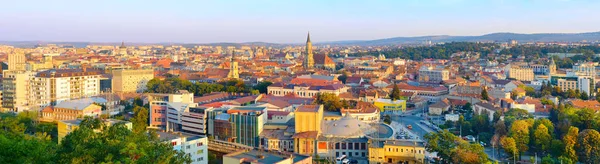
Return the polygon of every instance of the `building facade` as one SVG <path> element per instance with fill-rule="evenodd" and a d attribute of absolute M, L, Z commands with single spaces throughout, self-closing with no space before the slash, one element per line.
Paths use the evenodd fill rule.
<path fill-rule="evenodd" d="M 146 91 L 147 82 L 154 78 L 154 71 L 149 69 L 148 70 L 142 69 L 136 70 L 116 70 L 112 71 L 113 78 L 112 79 L 112 91 L 118 93 L 140 93 Z"/>

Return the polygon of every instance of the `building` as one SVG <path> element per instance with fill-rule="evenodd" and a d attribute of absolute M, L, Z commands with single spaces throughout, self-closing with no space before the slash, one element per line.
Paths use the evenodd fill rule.
<path fill-rule="evenodd" d="M 307 70 L 315 68 L 314 67 L 314 59 L 312 45 L 310 38 L 310 34 L 308 34 L 306 44 L 306 55 L 304 57 L 303 68 Z"/>
<path fill-rule="evenodd" d="M 194 97 L 193 94 L 185 90 L 180 90 L 176 93 L 172 94 L 162 94 L 156 93 L 148 94 L 148 100 L 150 108 L 149 115 L 149 126 L 152 128 L 167 129 L 167 117 L 169 114 L 172 115 L 171 120 L 172 125 L 171 128 L 178 131 L 180 127 L 176 124 L 181 118 L 180 116 L 182 111 L 190 107 L 194 107 L 195 104 L 193 100 Z M 168 109 L 171 113 L 167 113 Z"/>
<path fill-rule="evenodd" d="M 342 93 L 346 93 L 350 88 L 342 84 L 331 84 L 323 86 L 318 86 L 314 85 L 314 86 L 303 84 L 298 85 L 290 84 L 276 83 L 267 87 L 268 93 L 275 96 L 284 96 L 290 94 L 294 94 L 300 97 L 307 98 L 311 98 L 315 96 L 320 93 L 331 93 L 337 95 Z"/>
<path fill-rule="evenodd" d="M 26 61 L 27 59 L 24 53 L 18 53 L 14 54 L 9 54 L 8 57 L 8 70 L 11 71 L 22 71 L 26 70 Z"/>
<path fill-rule="evenodd" d="M 89 102 L 69 101 L 65 101 L 60 103 L 55 106 L 48 106 L 44 108 L 41 112 L 41 117 L 40 121 L 49 122 L 59 121 L 64 120 L 72 120 L 85 117 L 86 116 L 95 117 L 99 117 L 102 113 L 101 106 Z"/>
<path fill-rule="evenodd" d="M 533 81 L 535 76 L 534 75 L 533 69 L 528 67 L 523 66 L 511 65 L 509 69 L 509 78 L 521 81 Z"/>
<path fill-rule="evenodd" d="M 447 80 L 449 80 L 450 76 L 450 73 L 448 69 L 446 69 L 442 66 L 435 67 L 431 66 L 422 66 L 419 70 L 419 81 L 424 82 L 440 83 L 441 82 Z"/>
<path fill-rule="evenodd" d="M 146 69 L 126 70 L 120 69 L 122 70 L 112 70 L 112 91 L 116 93 L 141 93 L 146 90 L 147 82 L 154 78 L 154 71 L 150 69 Z"/>
<path fill-rule="evenodd" d="M 375 144 L 369 144 L 369 161 L 379 163 L 406 163 L 410 164 L 425 163 L 425 147 L 424 142 L 420 141 L 411 141 L 389 140 L 384 141 L 379 141 Z"/>
<path fill-rule="evenodd" d="M 86 97 L 95 96 L 100 95 L 100 81 L 101 75 L 95 71 L 88 71 L 85 69 L 59 69 L 57 70 L 49 70 L 41 72 L 31 79 L 31 83 L 32 103 L 43 107 L 60 103 L 62 101 Z"/>
<path fill-rule="evenodd" d="M 303 105 L 296 108 L 295 113 L 295 133 L 293 137 L 295 146 L 294 147 L 294 152 L 299 154 L 310 155 L 314 155 L 316 148 L 316 140 L 319 135 L 322 131 L 321 127 L 323 119 L 323 105 Z"/>
<path fill-rule="evenodd" d="M 4 71 L 2 79 L 2 107 L 3 111 L 20 112 L 30 109 L 30 102 L 31 100 L 30 95 L 32 94 L 30 88 L 30 79 L 36 74 L 28 71 Z"/>
<path fill-rule="evenodd" d="M 243 164 L 241 163 L 248 164 L 313 164 L 312 156 L 308 156 L 293 154 L 288 155 L 286 154 L 277 154 L 269 152 L 264 152 L 256 150 L 246 150 L 237 152 L 227 154 L 223 156 L 223 163 L 228 164 Z"/>
<path fill-rule="evenodd" d="M 203 136 L 181 133 L 157 132 L 160 140 L 164 142 L 171 143 L 175 151 L 183 151 L 184 153 L 189 155 L 191 159 L 193 164 L 208 164 L 208 141 L 207 137 Z"/>
<path fill-rule="evenodd" d="M 406 110 L 406 100 L 397 100 L 385 99 L 381 98 L 374 101 L 374 105 L 378 107 L 381 112 L 387 114 L 400 114 Z"/>
<path fill-rule="evenodd" d="M 181 116 L 182 116 L 181 121 L 181 130 L 184 132 L 194 134 L 202 135 L 206 135 L 207 133 L 207 111 L 209 111 L 213 109 L 212 107 L 205 107 L 199 106 L 201 107 L 192 107 L 188 108 L 188 110 L 183 112 Z"/>
<path fill-rule="evenodd" d="M 259 147 L 260 143 L 260 134 L 263 130 L 264 125 L 267 121 L 267 107 L 258 107 L 238 106 L 227 109 L 226 112 L 218 114 L 213 122 L 209 122 L 209 124 L 214 124 L 214 133 L 210 134 L 216 138 L 214 139 L 221 140 L 241 144 L 253 147 Z"/>
<path fill-rule="evenodd" d="M 83 119 L 75 119 L 73 120 L 62 120 L 57 122 L 58 139 L 58 143 L 60 143 L 64 137 L 70 133 L 78 128 L 82 120 Z M 103 119 L 102 122 L 107 126 L 111 126 L 120 123 L 124 124 L 127 128 L 131 130 L 132 128 L 132 124 L 131 122 L 113 119 Z"/>

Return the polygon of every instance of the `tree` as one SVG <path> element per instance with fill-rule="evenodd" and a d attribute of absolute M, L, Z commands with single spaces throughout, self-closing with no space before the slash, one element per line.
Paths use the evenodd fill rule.
<path fill-rule="evenodd" d="M 135 99 L 134 97 L 133 105 L 142 106 L 144 106 L 144 102 L 143 101 L 140 97 L 136 97 Z"/>
<path fill-rule="evenodd" d="M 484 100 L 489 101 L 489 97 L 488 93 L 486 89 L 482 89 L 481 94 L 482 100 Z"/>
<path fill-rule="evenodd" d="M 540 125 L 544 125 L 547 129 L 549 134 L 551 135 L 549 136 L 554 136 L 554 129 L 555 129 L 553 124 L 549 119 L 545 118 L 540 118 L 542 119 L 536 119 L 534 122 L 534 123 L 533 127 L 536 128 Z"/>
<path fill-rule="evenodd" d="M 135 106 L 134 109 L 134 115 L 132 119 L 131 119 L 133 126 L 132 131 L 137 134 L 142 134 L 140 133 L 146 132 L 146 128 L 148 125 L 149 118 L 148 120 L 149 111 L 147 108 L 139 106 Z"/>
<path fill-rule="evenodd" d="M 504 136 L 506 136 L 508 132 L 506 126 L 506 125 L 503 120 L 499 120 L 494 126 L 495 132 L 495 134 L 501 137 Z"/>
<path fill-rule="evenodd" d="M 553 156 L 558 156 L 562 155 L 565 148 L 564 144 L 561 140 L 557 139 L 553 139 L 551 142 L 550 149 L 550 154 Z"/>
<path fill-rule="evenodd" d="M 529 130 L 532 125 L 527 122 L 528 121 L 522 120 L 517 120 L 512 124 L 510 129 L 509 132 L 509 136 L 513 138 L 513 140 L 514 138 L 520 153 L 526 152 L 529 149 L 528 145 L 530 141 L 530 132 Z"/>
<path fill-rule="evenodd" d="M 475 164 L 487 163 L 488 161 L 488 157 L 484 150 L 483 146 L 480 145 L 476 143 L 469 143 L 463 140 L 459 140 L 458 143 L 459 143 L 457 148 L 452 148 L 451 153 L 452 151 L 452 162 L 454 163 Z"/>
<path fill-rule="evenodd" d="M 547 152 L 550 147 L 551 142 L 551 138 L 552 139 L 548 130 L 544 124 L 541 124 L 537 126 L 537 127 L 534 131 L 533 139 L 537 150 L 539 150 L 543 153 Z"/>
<path fill-rule="evenodd" d="M 397 84 L 396 83 L 392 84 L 394 85 L 392 91 L 389 96 L 391 98 L 389 99 L 396 100 L 400 99 L 401 95 L 400 97 L 400 91 Z"/>
<path fill-rule="evenodd" d="M 336 78 L 344 84 L 346 84 L 346 81 L 348 77 L 348 73 L 344 71 L 345 72 L 341 72 L 341 75 Z"/>
<path fill-rule="evenodd" d="M 587 163 L 600 163 L 600 133 L 597 131 L 593 129 L 586 129 L 579 133 L 577 145 L 580 162 Z"/>
<path fill-rule="evenodd" d="M 554 161 L 551 155 L 546 155 L 548 156 L 543 157 L 541 163 L 544 164 L 554 164 Z"/>
<path fill-rule="evenodd" d="M 316 97 L 316 100 L 312 103 L 317 104 L 319 104 L 324 105 L 324 109 L 328 111 L 330 111 L 339 112 L 341 108 L 350 108 L 349 103 L 344 104 L 339 98 L 338 96 L 332 93 L 318 93 Z"/>
<path fill-rule="evenodd" d="M 268 91 L 268 86 L 272 85 L 273 83 L 269 81 L 262 81 L 260 82 L 253 88 L 259 91 L 261 93 L 267 93 Z"/>
<path fill-rule="evenodd" d="M 517 146 L 517 144 L 514 138 L 510 137 L 503 137 L 500 141 L 502 147 L 507 153 L 512 154 L 513 159 L 515 159 L 516 161 L 517 155 L 518 153 L 519 155 L 519 150 Z"/>
<path fill-rule="evenodd" d="M 384 123 L 385 123 L 389 125 L 390 123 L 391 125 L 392 119 L 391 121 L 391 116 L 389 115 L 385 115 L 384 117 L 384 121 L 383 119 Z"/>
<path fill-rule="evenodd" d="M 564 149 L 563 155 L 564 157 L 569 159 L 572 161 L 578 161 L 578 158 L 576 150 L 576 145 L 578 142 L 579 129 L 577 127 L 573 127 L 571 126 L 568 130 L 568 132 L 564 135 L 563 139 L 564 145 L 565 146 Z"/>
<path fill-rule="evenodd" d="M 457 145 L 457 140 L 460 139 L 450 132 L 446 130 L 444 130 L 440 132 L 429 133 L 424 136 L 424 137 L 428 144 L 426 146 L 426 150 L 429 152 L 438 152 L 438 156 L 442 158 L 442 163 L 450 163 L 451 160 L 452 162 L 452 149 L 454 149 Z"/>

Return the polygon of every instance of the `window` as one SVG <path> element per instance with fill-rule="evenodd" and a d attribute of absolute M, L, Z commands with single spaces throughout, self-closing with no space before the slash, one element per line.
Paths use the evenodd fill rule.
<path fill-rule="evenodd" d="M 177 144 L 177 142 L 172 142 L 172 146 L 178 145 Z"/>
<path fill-rule="evenodd" d="M 186 149 L 190 149 L 190 145 L 188 145 L 187 144 Z"/>
<path fill-rule="evenodd" d="M 201 142 L 197 143 L 198 148 L 199 146 L 203 146 L 203 144 L 204 143 Z"/>

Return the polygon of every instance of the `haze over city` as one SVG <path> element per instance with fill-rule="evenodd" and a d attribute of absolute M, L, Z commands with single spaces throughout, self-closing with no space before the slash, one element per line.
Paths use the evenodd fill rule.
<path fill-rule="evenodd" d="M 0 8 L 0 41 L 75 41 L 98 42 L 118 42 L 122 41 L 144 43 L 174 42 L 179 43 L 252 42 L 256 41 L 276 43 L 300 43 L 308 31 L 312 32 L 315 42 L 347 40 L 368 40 L 404 36 L 445 35 L 479 35 L 497 32 L 534 33 L 567 33 L 594 32 L 600 30 L 600 19 L 590 19 L 590 16 L 599 15 L 600 2 L 591 0 L 413 0 L 346 1 L 342 0 L 324 1 L 319 0 L 297 1 L 198 1 L 191 0 L 175 1 L 123 1 L 115 0 L 93 1 L 64 0 L 58 1 L 30 0 L 4 1 Z"/>

